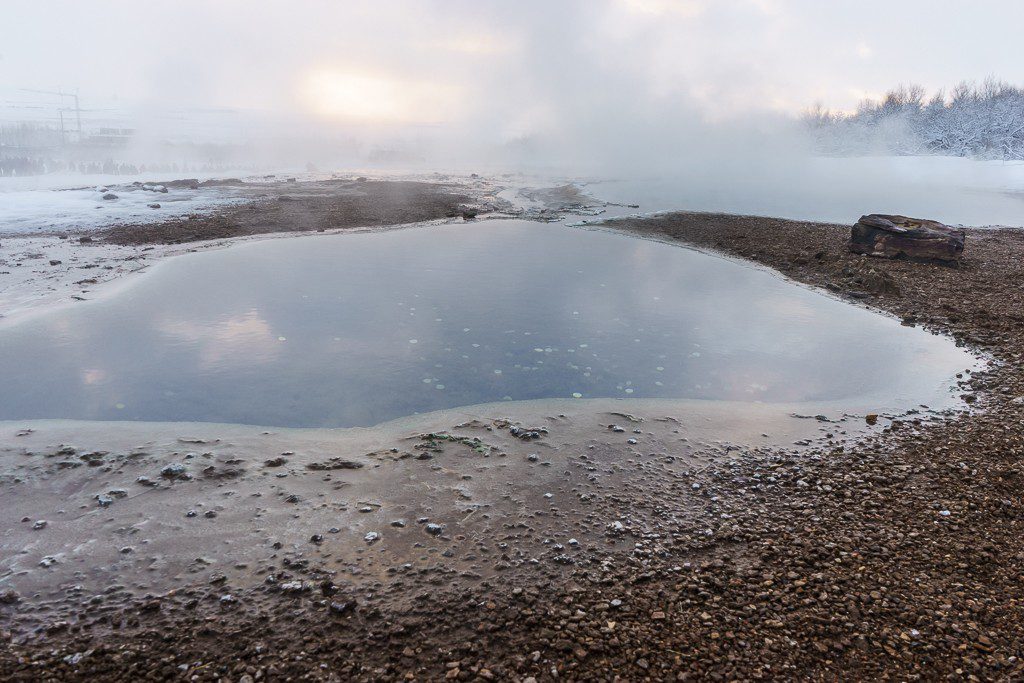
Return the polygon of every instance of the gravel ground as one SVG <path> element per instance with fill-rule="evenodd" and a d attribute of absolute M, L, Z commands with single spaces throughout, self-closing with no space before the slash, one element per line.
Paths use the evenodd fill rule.
<path fill-rule="evenodd" d="M 1024 340 L 1024 232 L 971 230 L 960 269 L 868 259 L 846 253 L 847 227 L 737 216 L 673 214 L 608 222 L 605 227 L 712 249 L 773 267 L 799 282 L 822 287 L 943 333 L 993 356 L 992 369 L 963 379 L 970 412 L 944 422 L 925 414 L 904 416 L 857 443 L 817 445 L 798 451 L 731 446 L 686 476 L 660 476 L 656 464 L 675 457 L 670 441 L 659 443 L 659 453 L 634 453 L 613 487 L 595 486 L 593 505 L 632 512 L 605 529 L 606 547 L 590 550 L 586 561 L 568 562 L 552 552 L 538 562 L 538 572 L 513 571 L 511 579 L 458 582 L 435 578 L 399 609 L 341 590 L 329 581 L 291 600 L 224 601 L 217 590 L 197 597 L 124 601 L 87 626 L 57 622 L 27 641 L 9 634 L 0 655 L 0 669 L 7 680 L 516 680 L 934 679 L 1012 680 L 1024 678 L 1024 515 L 1022 511 L 1024 387 L 1020 358 Z M 584 472 L 616 467 L 615 445 L 596 448 L 596 463 L 574 462 Z M 524 527 L 508 525 L 508 539 L 516 539 Z"/>
<path fill-rule="evenodd" d="M 457 217 L 471 199 L 458 186 L 432 182 L 358 180 L 341 179 L 306 183 L 282 183 L 260 186 L 261 196 L 253 201 L 207 214 L 198 214 L 154 224 L 131 224 L 112 227 L 96 235 L 96 239 L 119 245 L 176 244 L 215 239 L 275 233 L 333 230 L 357 227 L 386 226 Z"/>

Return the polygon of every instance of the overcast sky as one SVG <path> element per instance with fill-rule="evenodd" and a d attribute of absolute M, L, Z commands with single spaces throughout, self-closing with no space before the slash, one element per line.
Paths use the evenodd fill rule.
<path fill-rule="evenodd" d="M 1012 81 L 1024 74 L 1024 53 L 1018 32 L 1024 23 L 1024 3 L 1019 0 L 605 0 L 372 0 L 253 2 L 249 0 L 178 0 L 174 2 L 1 0 L 0 9 L 0 90 L 78 88 L 85 103 L 117 100 L 127 107 L 227 107 L 337 124 L 447 124 L 501 137 L 515 136 L 581 119 L 598 108 L 622 107 L 622 123 L 631 112 L 694 116 L 706 121 L 730 120 L 764 109 L 791 115 L 814 103 L 845 109 L 900 82 L 914 81 L 932 89 L 993 75 Z"/>

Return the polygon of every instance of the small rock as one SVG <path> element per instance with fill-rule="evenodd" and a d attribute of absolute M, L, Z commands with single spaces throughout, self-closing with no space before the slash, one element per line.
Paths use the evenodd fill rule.
<path fill-rule="evenodd" d="M 186 473 L 186 466 L 180 463 L 172 463 L 163 467 L 160 471 L 161 476 L 169 479 L 182 478 Z"/>
<path fill-rule="evenodd" d="M 330 603 L 330 611 L 334 614 L 339 615 L 351 612 L 354 608 L 354 603 L 349 601 L 341 602 L 336 601 Z"/>

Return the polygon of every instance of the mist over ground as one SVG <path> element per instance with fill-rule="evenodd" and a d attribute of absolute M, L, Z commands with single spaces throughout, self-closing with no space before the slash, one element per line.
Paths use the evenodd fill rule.
<path fill-rule="evenodd" d="M 22 147 L 45 150 L 33 170 L 114 173 L 367 169 L 481 172 L 521 171 L 565 178 L 660 180 L 688 200 L 676 208 L 771 209 L 773 203 L 749 198 L 779 191 L 811 198 L 844 186 L 869 199 L 876 189 L 914 192 L 914 166 L 879 162 L 865 175 L 863 165 L 820 164 L 820 140 L 809 134 L 800 116 L 815 103 L 841 113 L 907 79 L 934 90 L 991 74 L 1013 74 L 1018 64 L 1011 27 L 1024 19 L 1024 9 L 1015 3 L 990 3 L 972 9 L 969 18 L 920 1 L 828 6 L 806 0 L 617 0 L 511 3 L 426 0 L 399 4 L 306 2 L 259 6 L 231 0 L 214 4 L 188 1 L 157 11 L 134 2 L 11 2 L 0 35 L 0 130 L 7 157 Z M 973 188 L 999 175 L 998 192 L 1017 192 L 1016 169 L 1004 176 L 972 164 L 942 164 L 928 171 L 931 187 Z M 923 50 L 908 34 L 927 36 L 930 45 L 960 45 L 963 49 Z M 1006 211 L 956 217 L 986 223 L 1006 220 Z"/>

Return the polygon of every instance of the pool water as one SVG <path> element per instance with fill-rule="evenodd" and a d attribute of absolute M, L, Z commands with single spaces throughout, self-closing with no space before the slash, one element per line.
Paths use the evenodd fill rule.
<path fill-rule="evenodd" d="M 61 307 L 0 328 L 0 420 L 43 418 L 223 422 L 285 427 L 362 427 L 415 413 L 496 401 L 550 398 L 674 398 L 774 402 L 824 402 L 852 409 L 949 401 L 952 375 L 975 364 L 974 358 L 945 339 L 791 283 L 762 269 L 676 246 L 608 232 L 512 220 L 495 220 L 384 232 L 265 240 L 173 258 L 98 300 Z"/>

